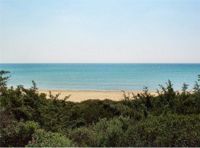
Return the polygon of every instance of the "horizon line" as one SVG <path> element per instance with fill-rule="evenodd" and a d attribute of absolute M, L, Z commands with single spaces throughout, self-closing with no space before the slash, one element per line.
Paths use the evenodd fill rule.
<path fill-rule="evenodd" d="M 0 61 L 0 64 L 200 64 L 200 62 L 110 62 L 106 63 L 105 61 L 105 63 L 101 62 L 93 62 L 95 63 L 89 62 L 7 62 L 3 63 L 5 62 L 1 63 Z"/>

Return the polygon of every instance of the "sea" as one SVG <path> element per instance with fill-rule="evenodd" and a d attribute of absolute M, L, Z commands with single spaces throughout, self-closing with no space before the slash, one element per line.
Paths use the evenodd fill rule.
<path fill-rule="evenodd" d="M 171 80 L 175 89 L 180 91 L 184 82 L 189 85 L 189 89 L 192 89 L 195 83 L 198 79 L 198 75 L 200 74 L 200 64 L 66 64 L 61 64 L 0 64 L 0 70 L 10 71 L 8 85 L 13 86 L 22 85 L 27 88 L 32 86 L 32 79 L 36 82 L 38 89 L 51 89 L 56 90 L 60 89 L 65 90 L 109 90 L 107 91 L 116 90 L 141 90 L 145 87 L 148 87 L 149 90 L 155 90 L 160 88 L 159 84 L 165 86 L 167 81 Z"/>

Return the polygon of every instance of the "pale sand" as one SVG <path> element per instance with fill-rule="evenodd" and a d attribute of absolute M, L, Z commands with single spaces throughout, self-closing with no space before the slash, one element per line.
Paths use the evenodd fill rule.
<path fill-rule="evenodd" d="M 62 99 L 66 96 L 71 95 L 68 101 L 79 102 L 84 101 L 90 99 L 97 99 L 102 100 L 109 99 L 115 101 L 119 101 L 125 98 L 122 91 L 93 91 L 77 90 L 39 90 L 40 93 L 44 93 L 48 95 L 49 95 L 49 91 L 51 91 L 52 96 L 53 95 L 60 94 L 59 99 Z M 143 91 L 137 91 L 133 90 L 135 91 L 126 91 L 126 96 L 130 95 L 129 96 L 131 97 L 133 92 L 135 95 L 142 92 Z"/>

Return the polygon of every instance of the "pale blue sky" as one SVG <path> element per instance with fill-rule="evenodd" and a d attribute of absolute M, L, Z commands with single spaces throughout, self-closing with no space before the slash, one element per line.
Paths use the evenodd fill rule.
<path fill-rule="evenodd" d="M 0 0 L 0 63 L 11 63 L 20 62 L 25 63 L 27 62 L 32 63 L 36 62 L 43 63 L 50 62 L 55 63 L 59 62 L 66 63 L 96 63 L 100 62 L 107 63 L 136 63 L 146 63 L 150 62 L 157 63 L 185 63 L 189 62 L 200 63 L 200 0 Z"/>

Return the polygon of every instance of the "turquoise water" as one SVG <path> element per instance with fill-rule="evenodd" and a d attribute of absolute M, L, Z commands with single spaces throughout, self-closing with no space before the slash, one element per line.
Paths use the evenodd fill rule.
<path fill-rule="evenodd" d="M 200 74 L 200 64 L 0 64 L 0 70 L 7 70 L 11 72 L 11 77 L 9 81 L 9 85 L 14 85 L 14 86 L 22 84 L 26 87 L 30 87 L 32 83 L 30 82 L 33 80 L 36 82 L 39 88 L 48 89 L 58 89 L 81 90 L 141 90 L 145 85 L 151 90 L 158 88 L 158 84 L 165 84 L 166 81 L 170 79 L 173 83 L 176 89 L 180 89 L 183 83 L 189 84 L 191 89 L 197 79 L 197 75 Z"/>

